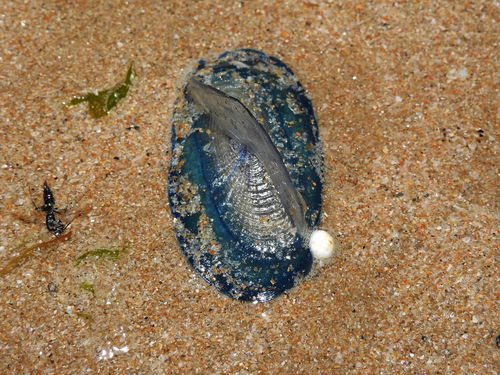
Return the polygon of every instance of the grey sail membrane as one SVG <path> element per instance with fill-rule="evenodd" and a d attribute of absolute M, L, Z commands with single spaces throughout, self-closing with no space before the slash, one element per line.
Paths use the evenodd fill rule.
<path fill-rule="evenodd" d="M 175 218 L 175 228 L 181 248 L 192 266 L 202 277 L 223 293 L 237 299 L 267 301 L 298 284 L 310 270 L 312 259 L 304 237 L 318 222 L 321 203 L 321 177 L 323 160 L 312 106 L 292 72 L 279 60 L 254 50 L 240 50 L 224 54 L 212 62 L 200 62 L 199 68 L 190 79 L 174 111 L 173 151 L 168 186 L 171 210 Z"/>
<path fill-rule="evenodd" d="M 239 153 L 249 154 L 259 159 L 255 161 L 273 186 L 265 189 L 262 195 L 253 200 L 253 206 L 265 209 L 267 206 L 273 208 L 291 219 L 292 227 L 296 229 L 299 235 L 304 235 L 306 230 L 305 221 L 305 215 L 306 209 L 304 200 L 293 184 L 281 157 L 267 132 L 244 105 L 239 101 L 210 86 L 204 84 L 191 77 L 187 87 L 187 93 L 200 107 L 205 109 L 207 120 L 210 124 L 210 129 L 216 132 L 221 131 L 226 135 L 223 142 L 227 143 L 231 140 Z M 266 196 L 277 196 L 281 205 L 277 204 L 269 206 Z M 223 159 L 226 154 L 225 150 L 219 150 L 218 159 Z M 234 167 L 233 172 L 242 169 L 246 164 Z M 269 208 L 269 215 L 278 214 Z M 237 180 L 237 185 L 241 185 L 243 181 Z M 237 164 L 244 160 L 238 157 Z M 266 184 L 262 178 L 261 183 Z"/>

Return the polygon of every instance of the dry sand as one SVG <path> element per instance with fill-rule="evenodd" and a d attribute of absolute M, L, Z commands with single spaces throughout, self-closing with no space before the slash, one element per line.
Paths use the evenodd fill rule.
<path fill-rule="evenodd" d="M 159 1 L 16 1 L 0 3 L 0 265 L 6 265 L 16 254 L 41 241 L 54 239 L 45 227 L 43 213 L 35 211 L 29 193 L 40 206 L 43 181 L 48 180 L 60 207 L 70 206 L 61 216 L 65 223 L 86 207 L 92 211 L 77 217 L 71 225 L 72 239 L 40 250 L 0 280 L 0 373 L 29 374 L 258 374 L 343 374 L 434 373 L 495 374 L 500 371 L 499 276 L 499 163 L 500 3 L 496 1 L 357 2 L 329 1 L 223 1 L 189 2 Z M 185 73 L 198 59 L 240 48 L 254 48 L 281 59 L 295 71 L 313 102 L 320 127 L 327 171 L 321 227 L 336 232 L 343 245 L 342 253 L 305 283 L 273 302 L 252 305 L 228 299 L 203 282 L 187 264 L 176 241 L 166 193 L 167 168 L 169 164 L 172 108 Z M 78 94 L 109 88 L 122 80 L 132 60 L 139 75 L 128 96 L 105 119 L 92 120 L 85 105 L 65 109 L 62 103 Z M 119 249 L 129 247 L 117 260 L 89 261 L 75 267 L 75 258 L 93 248 Z M 94 294 L 80 284 L 93 286 Z"/>

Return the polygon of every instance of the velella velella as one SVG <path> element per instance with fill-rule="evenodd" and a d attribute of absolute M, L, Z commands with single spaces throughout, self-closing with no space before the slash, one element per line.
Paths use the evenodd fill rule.
<path fill-rule="evenodd" d="M 245 49 L 225 53 L 211 61 L 200 61 L 196 69 L 190 76 L 173 111 L 172 152 L 168 181 L 169 202 L 174 219 L 174 226 L 179 244 L 188 261 L 201 277 L 225 295 L 244 301 L 268 301 L 297 285 L 310 271 L 313 260 L 312 252 L 319 257 L 326 257 L 333 252 L 333 239 L 324 231 L 313 231 L 320 219 L 323 170 L 323 156 L 312 104 L 293 72 L 281 60 L 255 50 Z"/>

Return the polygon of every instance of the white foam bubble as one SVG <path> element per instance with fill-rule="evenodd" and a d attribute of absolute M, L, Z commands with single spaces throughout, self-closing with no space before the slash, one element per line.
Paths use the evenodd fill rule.
<path fill-rule="evenodd" d="M 327 232 L 322 230 L 316 230 L 312 232 L 309 243 L 311 252 L 314 258 L 319 259 L 324 259 L 329 258 L 333 255 L 335 247 L 335 241 L 333 237 Z"/>

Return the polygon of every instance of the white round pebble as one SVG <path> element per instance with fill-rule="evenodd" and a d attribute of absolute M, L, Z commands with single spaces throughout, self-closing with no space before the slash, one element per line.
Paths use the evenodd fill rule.
<path fill-rule="evenodd" d="M 328 258 L 332 256 L 334 251 L 334 239 L 328 232 L 321 230 L 314 230 L 311 235 L 309 244 L 311 253 L 312 253 L 313 257 L 319 259 L 323 259 Z"/>

